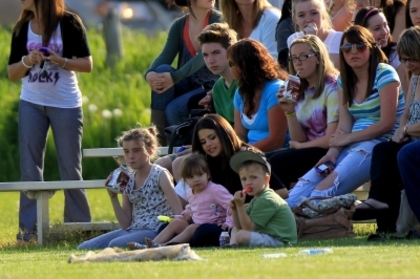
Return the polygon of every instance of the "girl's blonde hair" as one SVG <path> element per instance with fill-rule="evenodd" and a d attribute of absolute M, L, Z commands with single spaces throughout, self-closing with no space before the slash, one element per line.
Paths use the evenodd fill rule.
<path fill-rule="evenodd" d="M 295 21 L 296 13 L 296 4 L 303 2 L 311 2 L 317 7 L 319 12 L 320 12 L 321 18 L 321 24 L 323 29 L 325 30 L 329 30 L 333 29 L 333 27 L 331 19 L 326 7 L 324 0 L 293 0 L 292 3 L 292 17 L 293 21 Z M 298 26 L 295 26 L 295 29 L 298 30 Z M 318 26 L 319 30 L 320 26 Z"/>
<path fill-rule="evenodd" d="M 206 158 L 202 155 L 198 153 L 192 153 L 185 158 L 182 163 L 181 170 L 181 177 L 185 180 L 188 178 L 201 173 L 206 173 L 210 179 L 210 171 Z"/>
<path fill-rule="evenodd" d="M 158 132 L 156 126 L 151 126 L 149 127 L 139 127 L 131 129 L 127 131 L 122 132 L 122 135 L 116 139 L 117 142 L 120 147 L 123 147 L 123 143 L 126 141 L 136 140 L 137 141 L 143 141 L 145 149 L 151 160 L 158 156 L 158 143 L 157 136 Z"/>
<path fill-rule="evenodd" d="M 339 72 L 338 71 L 331 60 L 327 49 L 325 45 L 317 36 L 313 35 L 306 35 L 302 37 L 295 39 L 290 46 L 290 50 L 292 49 L 293 45 L 300 43 L 304 43 L 309 47 L 312 52 L 316 54 L 317 61 L 317 65 L 316 69 L 318 76 L 317 82 L 315 88 L 315 92 L 313 96 L 313 100 L 317 98 L 321 95 L 324 90 L 325 84 L 327 77 L 337 77 Z M 304 91 L 308 89 L 308 83 L 306 79 L 302 79 L 298 97 L 299 100 L 304 97 Z M 289 73 L 296 75 L 296 72 L 294 68 L 293 63 L 291 59 L 291 52 L 290 52 L 289 67 Z"/>
<path fill-rule="evenodd" d="M 237 32 L 239 31 L 240 23 L 242 15 L 240 15 L 237 3 L 233 0 L 220 0 L 220 9 L 222 13 L 225 22 L 229 25 L 231 29 L 235 30 Z M 263 13 L 266 8 L 271 7 L 271 4 L 266 0 L 255 0 L 253 4 L 252 27 L 255 28 L 258 24 L 261 17 Z"/>

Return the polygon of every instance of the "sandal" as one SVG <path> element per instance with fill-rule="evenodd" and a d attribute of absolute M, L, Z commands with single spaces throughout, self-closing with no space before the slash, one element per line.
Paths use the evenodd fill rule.
<path fill-rule="evenodd" d="M 145 241 L 147 248 L 156 248 L 161 247 L 161 244 L 154 242 L 152 239 L 145 237 Z"/>
<path fill-rule="evenodd" d="M 127 245 L 128 250 L 138 250 L 147 249 L 148 247 L 146 245 L 138 243 L 139 242 L 128 242 Z"/>

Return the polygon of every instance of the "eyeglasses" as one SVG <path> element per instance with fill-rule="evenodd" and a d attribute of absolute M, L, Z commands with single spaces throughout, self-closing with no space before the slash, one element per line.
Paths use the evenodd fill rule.
<path fill-rule="evenodd" d="M 363 51 L 367 48 L 367 44 L 364 42 L 359 42 L 361 43 L 353 44 L 347 43 L 342 45 L 340 48 L 343 52 L 347 53 L 351 51 L 353 48 L 354 47 L 359 51 Z"/>
<path fill-rule="evenodd" d="M 403 58 L 399 58 L 399 61 L 403 64 L 407 63 L 405 62 L 414 63 L 418 63 L 419 61 L 420 60 L 409 58 L 405 59 Z"/>
<path fill-rule="evenodd" d="M 289 58 L 289 61 L 293 63 L 296 63 L 299 59 L 299 61 L 303 61 L 307 60 L 307 59 L 318 55 L 316 53 L 312 53 L 310 54 L 304 54 L 297 57 L 293 57 Z"/>
<path fill-rule="evenodd" d="M 237 64 L 231 61 L 227 62 L 229 63 L 229 67 L 233 67 L 238 65 Z"/>

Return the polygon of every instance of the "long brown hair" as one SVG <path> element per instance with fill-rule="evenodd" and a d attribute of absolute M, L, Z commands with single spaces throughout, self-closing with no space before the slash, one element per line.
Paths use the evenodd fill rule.
<path fill-rule="evenodd" d="M 367 46 L 370 50 L 368 73 L 368 83 L 366 88 L 365 99 L 371 95 L 374 81 L 375 80 L 377 67 L 379 63 L 387 63 L 388 61 L 385 55 L 380 48 L 378 48 L 371 32 L 363 26 L 355 25 L 343 32 L 340 44 L 342 46 L 345 39 L 351 44 L 355 44 L 363 42 L 367 44 Z M 356 86 L 358 79 L 353 70 L 345 61 L 342 50 L 340 48 L 340 71 L 344 95 L 343 104 L 348 103 L 349 108 L 352 105 L 355 95 Z"/>
<path fill-rule="evenodd" d="M 277 79 L 285 80 L 287 77 L 287 72 L 281 68 L 277 61 L 273 58 L 263 44 L 253 39 L 242 39 L 230 47 L 227 52 L 227 57 L 230 62 L 240 69 L 240 76 L 237 81 L 240 93 L 244 98 L 244 113 L 249 117 L 253 114 L 256 107 L 255 101 L 254 99 L 256 90 L 262 90 L 265 82 Z"/>
<path fill-rule="evenodd" d="M 231 28 L 237 32 L 239 31 L 240 25 L 242 19 L 242 15 L 240 14 L 238 6 L 235 0 L 220 0 L 220 9 L 222 13 L 223 17 L 225 21 Z M 257 26 L 261 17 L 263 13 L 266 8 L 270 8 L 270 3 L 266 0 L 255 0 L 253 4 L 252 23 L 253 30 Z"/>
<path fill-rule="evenodd" d="M 389 24 L 388 20 L 382 10 L 372 7 L 365 7 L 358 12 L 355 18 L 354 23 L 355 25 L 359 25 L 368 28 L 369 22 L 369 21 L 373 16 L 378 15 L 382 13 L 385 17 L 387 21 Z M 392 30 L 390 30 L 390 34 L 388 35 L 388 39 L 387 46 L 381 49 L 388 58 L 395 52 L 395 48 L 397 44 L 397 43 L 393 41 L 392 34 Z"/>
<path fill-rule="evenodd" d="M 34 2 L 37 17 L 41 24 L 42 28 L 41 32 L 42 38 L 42 45 L 47 46 L 61 19 L 66 11 L 65 8 L 64 0 L 33 0 Z M 14 31 L 18 35 L 23 25 L 28 21 L 34 18 L 35 14 L 31 11 L 26 10 L 22 10 L 21 14 L 17 23 L 15 26 Z"/>
<path fill-rule="evenodd" d="M 231 158 L 235 152 L 239 151 L 244 144 L 241 140 L 236 134 L 232 126 L 226 119 L 221 116 L 217 114 L 207 114 L 199 119 L 195 126 L 193 135 L 192 146 L 192 151 L 207 156 L 203 148 L 198 135 L 198 131 L 205 129 L 214 130 L 216 134 L 220 141 L 222 147 L 222 151 L 220 155 L 228 165 Z"/>

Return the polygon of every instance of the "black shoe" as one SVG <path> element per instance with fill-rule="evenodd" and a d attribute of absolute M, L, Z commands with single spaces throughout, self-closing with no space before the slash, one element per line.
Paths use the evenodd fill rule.
<path fill-rule="evenodd" d="M 353 215 L 352 220 L 366 220 L 375 219 L 379 216 L 383 215 L 384 214 L 389 210 L 389 206 L 387 204 L 371 199 L 369 199 L 365 201 L 356 206 L 355 211 Z"/>
<path fill-rule="evenodd" d="M 386 236 L 383 234 L 371 234 L 367 239 L 368 242 L 383 242 L 387 240 Z"/>
<path fill-rule="evenodd" d="M 410 230 L 407 235 L 403 236 L 395 235 L 390 237 L 390 239 L 395 240 L 419 240 L 420 238 L 420 232 L 416 230 Z"/>
<path fill-rule="evenodd" d="M 20 232 L 16 235 L 16 239 L 21 242 L 29 242 L 36 241 L 37 239 L 37 234 L 36 232 L 28 233 L 20 233 Z"/>
<path fill-rule="evenodd" d="M 419 240 L 420 238 L 420 232 L 416 230 L 413 230 L 409 232 L 405 238 L 405 239 L 410 240 Z"/>

